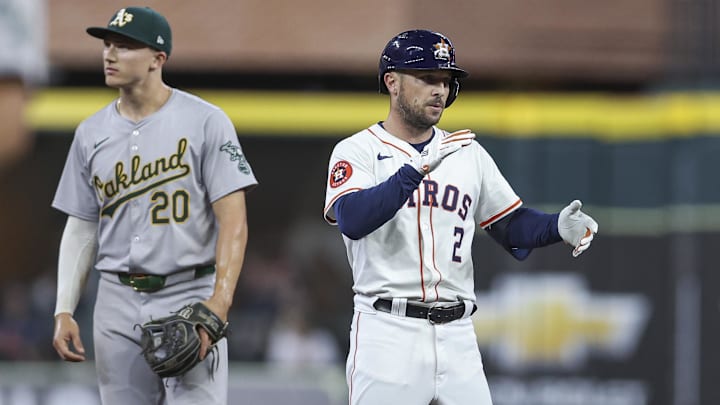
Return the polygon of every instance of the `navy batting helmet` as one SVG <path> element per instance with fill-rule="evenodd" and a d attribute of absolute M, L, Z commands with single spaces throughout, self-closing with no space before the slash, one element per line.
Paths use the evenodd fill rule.
<path fill-rule="evenodd" d="M 395 70 L 448 70 L 452 72 L 452 78 L 450 84 L 450 92 L 445 106 L 449 107 L 457 96 L 459 89 L 459 78 L 467 77 L 468 73 L 456 65 L 455 58 L 455 51 L 450 40 L 443 34 L 427 30 L 409 30 L 401 33 L 392 38 L 385 47 L 380 58 L 378 77 L 380 93 L 388 94 L 389 92 L 384 82 L 384 73 Z"/>

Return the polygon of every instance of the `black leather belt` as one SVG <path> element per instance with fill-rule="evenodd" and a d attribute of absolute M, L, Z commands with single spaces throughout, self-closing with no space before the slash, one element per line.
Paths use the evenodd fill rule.
<path fill-rule="evenodd" d="M 121 283 L 131 287 L 136 291 L 141 292 L 155 292 L 165 287 L 167 282 L 168 277 L 172 277 L 173 275 L 166 276 L 164 275 L 157 275 L 133 273 L 118 273 L 118 278 Z M 215 273 L 215 265 L 209 265 L 186 270 L 187 271 L 194 271 L 193 280 Z"/>
<path fill-rule="evenodd" d="M 439 306 L 431 307 L 411 304 L 407 302 L 405 316 L 415 318 L 426 319 L 433 324 L 444 324 L 462 318 L 465 313 L 465 305 L 462 303 L 451 306 Z M 386 299 L 377 299 L 373 305 L 375 309 L 384 312 L 391 313 L 392 305 L 392 300 Z M 474 304 L 471 314 L 475 312 L 477 308 Z"/>

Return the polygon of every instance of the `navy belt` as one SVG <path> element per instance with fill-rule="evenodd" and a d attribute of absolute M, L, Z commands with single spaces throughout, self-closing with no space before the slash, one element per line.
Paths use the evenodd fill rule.
<path fill-rule="evenodd" d="M 431 307 L 412 304 L 408 302 L 406 306 L 405 316 L 415 318 L 426 319 L 433 324 L 442 324 L 461 319 L 465 314 L 465 304 L 462 303 L 451 306 L 437 306 Z M 373 305 L 376 310 L 384 312 L 391 313 L 392 305 L 392 300 L 386 299 L 377 299 Z M 474 305 L 471 314 L 476 311 L 478 306 Z"/>

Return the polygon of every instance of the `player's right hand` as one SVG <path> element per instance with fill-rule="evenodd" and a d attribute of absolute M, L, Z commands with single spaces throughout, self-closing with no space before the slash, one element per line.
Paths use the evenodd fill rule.
<path fill-rule="evenodd" d="M 63 360 L 73 362 L 80 362 L 85 360 L 85 351 L 81 339 L 78 325 L 70 313 L 60 313 L 55 316 L 55 324 L 53 341 L 53 345 L 59 355 Z M 74 350 L 70 347 L 71 343 Z"/>
<path fill-rule="evenodd" d="M 419 157 L 415 157 L 411 159 L 412 164 L 419 173 L 424 174 L 428 174 L 436 168 L 444 158 L 457 151 L 463 147 L 471 144 L 476 136 L 472 131 L 466 129 L 444 134 L 439 142 L 432 142 L 424 148 Z"/>

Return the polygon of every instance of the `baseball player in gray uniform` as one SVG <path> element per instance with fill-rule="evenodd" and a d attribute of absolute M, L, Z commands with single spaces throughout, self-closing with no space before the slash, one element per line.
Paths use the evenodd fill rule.
<path fill-rule="evenodd" d="M 476 311 L 471 248 L 477 224 L 518 260 L 526 258 L 532 249 L 565 240 L 576 257 L 588 248 L 599 225 L 580 210 L 581 202 L 576 199 L 556 215 L 525 208 L 492 159 L 469 129 L 449 133 L 436 126 L 443 112 L 457 97 L 460 79 L 468 74 L 456 65 L 453 44 L 444 34 L 425 30 L 411 30 L 393 37 L 383 50 L 379 64 L 379 90 L 390 95 L 390 109 L 387 119 L 337 143 L 330 158 L 324 215 L 329 224 L 337 224 L 342 232 L 353 274 L 354 308 L 346 373 L 351 404 L 376 405 L 390 404 L 417 405 L 491 405 L 491 398 L 470 316 Z"/>
<path fill-rule="evenodd" d="M 225 322 L 243 262 L 247 238 L 245 192 L 257 183 L 239 143 L 233 124 L 222 110 L 192 95 L 165 85 L 161 74 L 172 48 L 172 33 L 166 18 L 150 8 L 128 7 L 115 12 L 106 27 L 90 27 L 86 32 L 104 41 L 103 59 L 106 85 L 119 90 L 119 98 L 78 125 L 52 206 L 68 215 L 59 250 L 58 288 L 53 346 L 64 361 L 84 361 L 85 353 L 73 315 L 89 272 L 93 267 L 101 273 L 94 315 L 95 360 L 101 399 L 104 404 L 225 404 L 227 400 L 227 342 L 223 340 L 210 352 L 207 333 L 201 329 L 202 344 L 199 357 L 205 359 L 184 376 L 162 380 L 152 372 L 139 350 L 140 330 L 136 326 L 167 315 L 186 304 L 202 302 Z"/>

